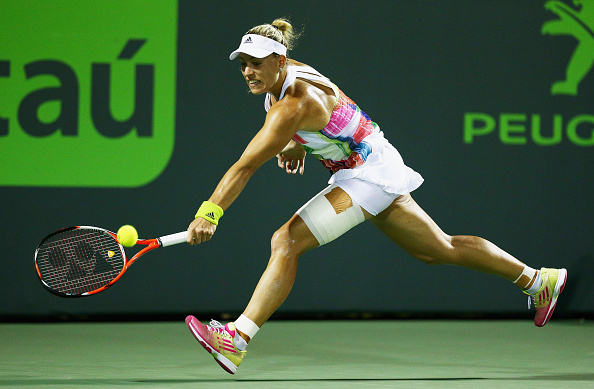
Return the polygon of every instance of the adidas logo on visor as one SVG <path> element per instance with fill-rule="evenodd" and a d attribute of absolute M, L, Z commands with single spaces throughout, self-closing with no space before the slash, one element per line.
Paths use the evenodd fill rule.
<path fill-rule="evenodd" d="M 251 37 L 247 37 L 247 39 L 242 43 L 253 43 Z"/>

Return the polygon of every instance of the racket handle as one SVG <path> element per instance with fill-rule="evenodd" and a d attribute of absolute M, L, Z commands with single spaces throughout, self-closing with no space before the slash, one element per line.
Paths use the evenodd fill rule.
<path fill-rule="evenodd" d="M 183 231 L 183 232 L 176 233 L 160 237 L 159 239 L 161 243 L 161 246 L 164 247 L 177 244 L 184 243 L 186 242 L 187 231 Z"/>

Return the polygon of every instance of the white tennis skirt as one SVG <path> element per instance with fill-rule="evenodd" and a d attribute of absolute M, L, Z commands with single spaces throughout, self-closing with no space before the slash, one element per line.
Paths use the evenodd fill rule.
<path fill-rule="evenodd" d="M 383 137 L 382 133 L 370 135 L 364 139 L 372 146 L 372 151 L 363 165 L 350 169 L 343 169 L 333 174 L 328 183 L 341 187 L 355 201 L 372 215 L 376 215 L 390 205 L 394 199 L 401 195 L 410 193 L 419 187 L 423 182 L 422 176 L 411 168 L 405 165 L 399 152 Z"/>

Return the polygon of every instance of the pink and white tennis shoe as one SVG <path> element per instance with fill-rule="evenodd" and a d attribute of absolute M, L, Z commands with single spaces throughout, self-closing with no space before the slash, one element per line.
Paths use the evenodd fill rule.
<path fill-rule="evenodd" d="M 238 368 L 247 352 L 238 349 L 235 344 L 234 339 L 236 335 L 236 329 L 234 323 L 230 322 L 223 326 L 221 323 L 215 320 L 211 320 L 209 325 L 204 325 L 193 316 L 189 315 L 185 319 L 186 324 L 194 336 L 206 351 L 210 353 L 221 367 L 230 374 L 235 374 Z"/>

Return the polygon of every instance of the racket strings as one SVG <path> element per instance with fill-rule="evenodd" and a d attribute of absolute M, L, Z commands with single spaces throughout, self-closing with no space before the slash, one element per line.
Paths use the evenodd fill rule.
<path fill-rule="evenodd" d="M 37 261 L 41 277 L 50 288 L 58 292 L 70 295 L 84 294 L 106 286 L 120 274 L 124 266 L 124 259 L 121 253 L 119 246 L 113 237 L 104 231 L 91 229 L 73 229 L 59 232 L 45 240 L 38 248 Z"/>

